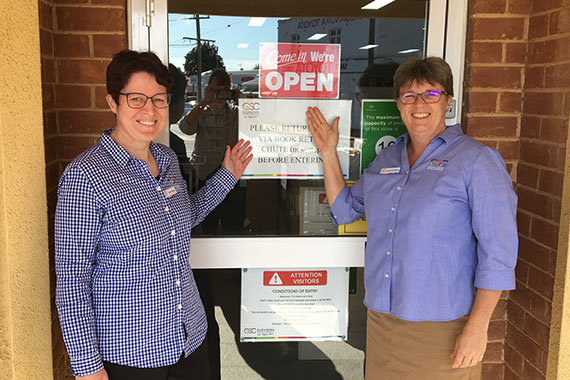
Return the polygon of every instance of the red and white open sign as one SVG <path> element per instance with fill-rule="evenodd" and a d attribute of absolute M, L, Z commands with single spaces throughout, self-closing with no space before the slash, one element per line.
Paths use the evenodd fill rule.
<path fill-rule="evenodd" d="M 327 285 L 327 270 L 313 270 L 311 271 L 263 271 L 263 286 L 312 286 Z"/>
<path fill-rule="evenodd" d="M 340 54 L 340 44 L 303 44 L 281 43 L 260 43 L 259 97 L 284 98 L 324 98 L 335 99 L 339 98 Z"/>

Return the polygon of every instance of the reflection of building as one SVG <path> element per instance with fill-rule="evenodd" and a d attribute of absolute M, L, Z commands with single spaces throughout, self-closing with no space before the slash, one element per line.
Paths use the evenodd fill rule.
<path fill-rule="evenodd" d="M 425 19 L 389 18 L 291 18 L 278 21 L 278 42 L 317 43 L 333 43 L 341 45 L 340 90 L 339 98 L 354 100 L 358 80 L 368 65 L 373 63 L 390 65 L 401 62 L 407 56 L 424 51 Z M 359 129 L 360 119 L 360 110 L 358 102 L 353 102 L 352 121 L 352 129 Z"/>

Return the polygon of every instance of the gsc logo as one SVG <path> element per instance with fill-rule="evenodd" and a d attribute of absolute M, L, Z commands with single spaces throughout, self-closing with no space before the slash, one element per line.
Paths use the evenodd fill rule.
<path fill-rule="evenodd" d="M 430 166 L 443 167 L 447 166 L 448 162 L 448 160 L 436 159 L 432 159 L 429 163 L 428 165 Z"/>
<path fill-rule="evenodd" d="M 256 332 L 256 328 L 245 328 L 244 331 L 245 334 L 255 334 Z"/>
<path fill-rule="evenodd" d="M 247 103 L 243 103 L 242 108 L 244 110 L 251 110 L 255 111 L 260 110 L 260 103 L 256 102 L 245 102 Z"/>

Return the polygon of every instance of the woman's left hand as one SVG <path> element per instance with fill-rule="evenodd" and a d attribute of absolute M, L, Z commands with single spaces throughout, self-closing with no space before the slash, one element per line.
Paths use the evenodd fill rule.
<path fill-rule="evenodd" d="M 474 328 L 468 325 L 466 325 L 461 334 L 457 338 L 453 354 L 452 353 L 451 358 L 455 358 L 451 368 L 464 368 L 474 366 L 482 360 L 487 346 L 487 328 Z"/>
<path fill-rule="evenodd" d="M 226 150 L 224 158 L 222 165 L 225 169 L 229 170 L 234 177 L 239 180 L 248 164 L 252 160 L 253 156 L 251 153 L 252 148 L 249 141 L 245 142 L 241 138 L 231 150 L 229 145 L 226 146 Z"/>

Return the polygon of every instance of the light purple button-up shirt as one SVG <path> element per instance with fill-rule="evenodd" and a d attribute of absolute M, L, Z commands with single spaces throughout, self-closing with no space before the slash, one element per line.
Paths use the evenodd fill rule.
<path fill-rule="evenodd" d="M 496 290 L 514 290 L 515 282 L 514 268 L 516 263 L 518 244 L 516 221 L 516 197 L 503 160 L 498 152 L 463 134 L 459 124 L 448 128 L 432 141 L 414 165 L 410 169 L 406 148 L 409 138 L 408 134 L 401 136 L 393 146 L 383 151 L 370 165 L 352 188 L 344 187 L 330 210 L 336 224 L 349 223 L 365 215 L 368 222 L 368 238 L 365 259 L 365 305 L 371 309 L 411 321 L 449 321 L 470 313 L 477 288 Z"/>

